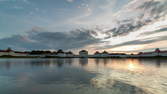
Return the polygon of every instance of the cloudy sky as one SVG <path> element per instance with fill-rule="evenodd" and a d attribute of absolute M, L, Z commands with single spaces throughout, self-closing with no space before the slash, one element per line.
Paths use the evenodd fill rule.
<path fill-rule="evenodd" d="M 76 51 L 82 49 L 86 49 L 93 53 L 96 50 L 104 51 L 103 50 L 118 52 L 121 51 L 129 52 L 142 51 L 149 51 L 155 48 L 167 49 L 167 10 L 167 0 L 0 0 L 0 45 L 1 45 L 0 49 L 4 49 L 10 47 L 16 50 L 22 50 L 45 49 L 55 50 L 59 49 L 70 50 Z"/>

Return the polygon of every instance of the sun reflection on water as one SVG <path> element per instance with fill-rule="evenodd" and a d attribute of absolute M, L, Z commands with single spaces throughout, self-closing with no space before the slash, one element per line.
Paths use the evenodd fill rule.
<path fill-rule="evenodd" d="M 132 72 L 141 72 L 146 71 L 146 70 L 145 66 L 141 64 L 138 60 L 129 60 L 131 59 L 123 61 L 122 62 L 118 62 L 113 60 L 112 63 L 107 64 L 106 67 L 108 67 L 115 70 L 131 71 Z"/>
<path fill-rule="evenodd" d="M 112 87 L 113 84 L 117 81 L 118 81 L 135 86 L 140 88 L 147 92 L 149 94 L 166 94 L 167 90 L 166 83 L 167 85 L 167 79 L 166 81 L 167 75 L 166 77 L 167 72 L 165 68 L 160 68 L 151 64 L 154 62 L 147 63 L 147 64 L 142 62 L 138 59 L 121 59 L 123 60 L 115 59 L 111 59 L 106 65 L 105 63 L 105 67 L 100 69 L 101 74 L 91 80 L 94 86 L 101 88 L 100 87 L 104 88 L 108 87 Z"/>
<path fill-rule="evenodd" d="M 127 67 L 130 71 L 134 71 L 137 67 L 132 63 L 129 63 Z"/>

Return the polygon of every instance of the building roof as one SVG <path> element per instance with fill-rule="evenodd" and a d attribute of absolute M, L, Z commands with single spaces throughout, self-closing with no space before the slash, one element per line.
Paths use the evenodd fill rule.
<path fill-rule="evenodd" d="M 29 54 L 29 52 L 23 52 L 15 51 L 15 53 L 22 54 Z"/>
<path fill-rule="evenodd" d="M 11 50 L 0 50 L 0 52 L 14 52 Z"/>

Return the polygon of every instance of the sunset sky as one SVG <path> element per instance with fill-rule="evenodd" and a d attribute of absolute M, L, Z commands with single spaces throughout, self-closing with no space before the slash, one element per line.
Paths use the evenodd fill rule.
<path fill-rule="evenodd" d="M 31 50 L 35 49 L 44 50 L 55 50 L 60 49 L 77 51 L 81 49 L 85 49 L 93 52 L 96 50 L 102 51 L 105 50 L 112 52 L 127 52 L 146 51 L 150 51 L 156 48 L 160 48 L 167 51 L 167 0 L 0 0 L 0 49 L 4 49 L 10 47 L 16 50 Z"/>

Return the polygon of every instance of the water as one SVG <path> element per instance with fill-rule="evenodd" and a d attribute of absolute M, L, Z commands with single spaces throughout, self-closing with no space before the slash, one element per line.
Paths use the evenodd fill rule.
<path fill-rule="evenodd" d="M 166 94 L 167 90 L 167 59 L 158 58 L 156 59 L 0 59 L 0 94 Z"/>

